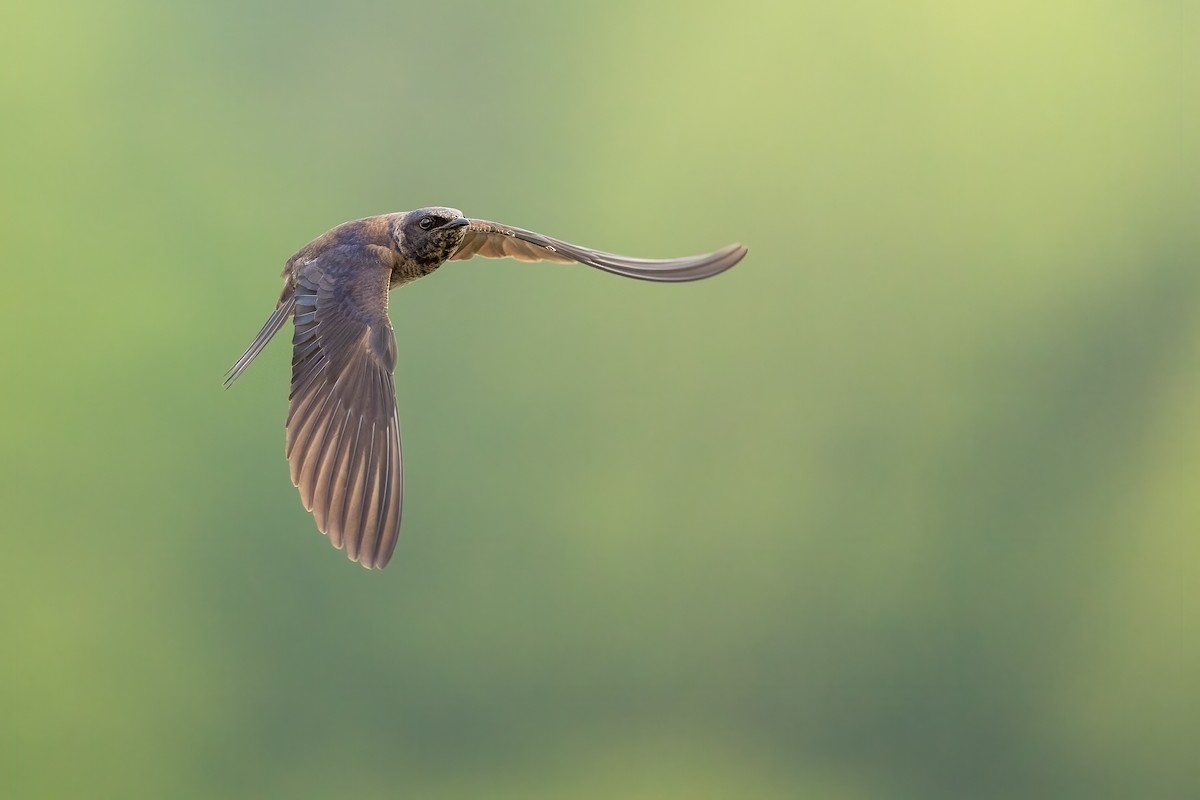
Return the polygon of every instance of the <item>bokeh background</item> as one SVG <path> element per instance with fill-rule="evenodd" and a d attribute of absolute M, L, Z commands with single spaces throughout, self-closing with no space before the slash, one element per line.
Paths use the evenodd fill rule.
<path fill-rule="evenodd" d="M 556 798 L 1178 798 L 1200 796 L 1200 271 L 1199 6 L 1186 2 L 915 2 L 295 3 L 17 2 L 0 10 L 0 323 L 5 343 L 0 384 L 0 794 L 5 797 Z M 390 568 L 368 574 L 329 547 L 300 506 L 282 456 L 289 356 L 284 335 L 228 393 L 220 380 L 274 305 L 283 261 L 304 243 L 344 219 L 438 203 L 618 252 L 668 257 L 746 241 L 751 256 L 732 272 L 700 285 L 652 286 L 578 268 L 485 261 L 458 263 L 392 295 L 408 482 L 404 535 Z"/>

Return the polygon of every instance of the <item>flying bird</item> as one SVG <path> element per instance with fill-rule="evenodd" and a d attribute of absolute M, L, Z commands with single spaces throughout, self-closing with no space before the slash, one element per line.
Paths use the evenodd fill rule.
<path fill-rule="evenodd" d="M 434 272 L 447 261 L 479 257 L 583 264 L 617 275 L 655 282 L 683 282 L 707 278 L 733 267 L 747 252 L 737 243 L 705 255 L 671 259 L 630 258 L 579 246 L 523 229 L 471 218 L 452 208 L 430 207 L 355 220 L 339 225 L 302 248 L 288 260 L 282 274 L 284 285 L 276 309 L 225 378 L 226 387 L 236 380 L 289 319 L 294 321 L 291 391 L 286 424 L 286 456 L 303 504 L 333 545 L 366 568 L 383 568 L 392 556 L 400 530 L 403 489 L 401 448 L 393 379 L 397 344 L 387 312 L 389 290 Z"/>

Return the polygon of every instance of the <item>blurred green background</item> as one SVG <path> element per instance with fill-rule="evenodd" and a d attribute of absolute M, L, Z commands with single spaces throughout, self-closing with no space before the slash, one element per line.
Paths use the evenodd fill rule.
<path fill-rule="evenodd" d="M 869 798 L 1200 797 L 1200 491 L 1200 150 L 1200 6 L 1183 2 L 526 2 L 510 4 L 18 2 L 0 10 L 0 210 L 3 218 L 0 620 L 0 795 L 7 797 Z M 560 266 L 481 261 L 457 263 L 391 296 L 408 479 L 404 535 L 389 569 L 369 574 L 330 548 L 301 507 L 282 456 L 289 356 L 284 335 L 229 393 L 220 380 L 273 307 L 285 258 L 326 229 L 349 218 L 437 203 L 618 252 L 669 257 L 745 241 L 751 254 L 735 271 L 701 284 L 657 286 Z"/>

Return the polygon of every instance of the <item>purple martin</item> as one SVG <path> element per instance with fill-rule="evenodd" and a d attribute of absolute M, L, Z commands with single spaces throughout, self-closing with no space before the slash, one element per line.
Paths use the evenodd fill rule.
<path fill-rule="evenodd" d="M 401 446 L 393 380 L 397 347 L 387 311 L 389 290 L 432 273 L 447 261 L 479 257 L 582 264 L 621 276 L 656 282 L 685 282 L 711 277 L 739 263 L 747 249 L 736 243 L 709 254 L 671 259 L 635 259 L 576 245 L 519 228 L 464 217 L 456 208 L 431 207 L 359 219 L 339 225 L 302 248 L 288 260 L 282 274 L 284 285 L 276 309 L 225 378 L 227 387 L 237 378 L 290 318 L 294 323 L 291 393 L 286 424 L 286 456 L 303 504 L 333 545 L 366 568 L 384 568 L 393 554 L 400 528 L 403 490 Z"/>

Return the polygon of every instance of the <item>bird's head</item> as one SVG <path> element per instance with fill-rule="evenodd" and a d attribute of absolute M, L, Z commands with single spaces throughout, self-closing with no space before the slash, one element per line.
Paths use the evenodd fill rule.
<path fill-rule="evenodd" d="M 457 209 L 442 207 L 427 207 L 408 212 L 400 216 L 393 222 L 392 235 L 397 250 L 401 256 L 430 271 L 448 259 L 464 240 L 469 222 Z"/>

